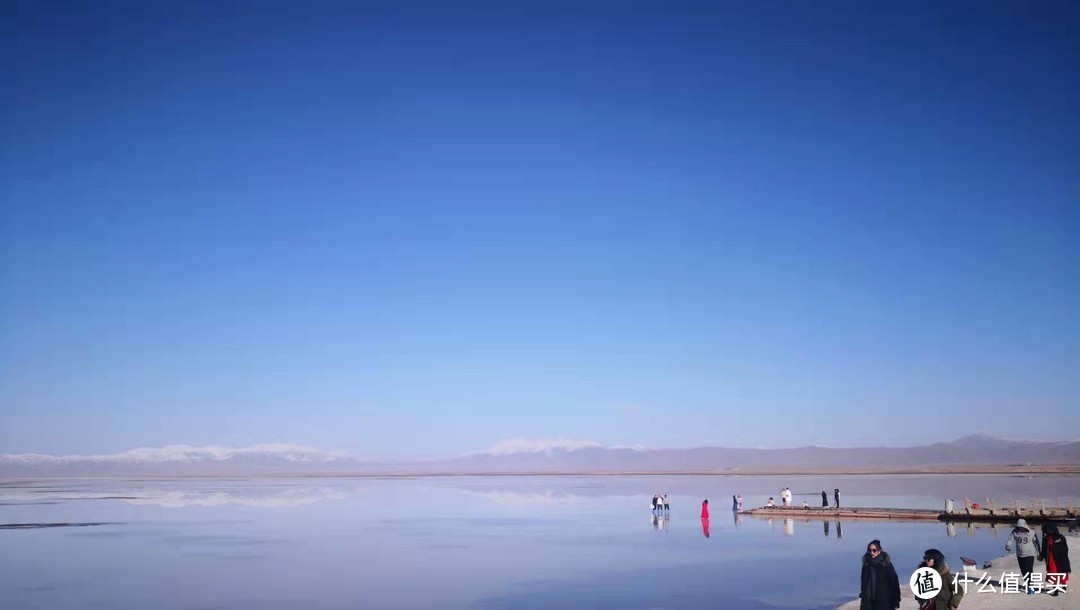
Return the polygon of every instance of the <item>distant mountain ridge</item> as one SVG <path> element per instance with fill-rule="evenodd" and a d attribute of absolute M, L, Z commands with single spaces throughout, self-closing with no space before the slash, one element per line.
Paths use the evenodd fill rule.
<path fill-rule="evenodd" d="M 178 462 L 220 461 L 253 457 L 275 458 L 287 461 L 302 462 L 332 461 L 336 459 L 348 457 L 344 452 L 334 452 L 296 445 L 276 444 L 268 444 L 236 449 L 216 446 L 207 446 L 199 447 L 184 445 L 172 445 L 159 448 L 141 448 L 115 454 L 75 456 L 56 456 L 41 454 L 10 454 L 0 455 L 0 460 L 7 459 L 13 462 L 26 463 L 65 463 L 86 462 L 109 463 L 155 463 Z"/>
<path fill-rule="evenodd" d="M 686 449 L 651 449 L 636 447 L 604 447 L 594 442 L 563 439 L 511 439 L 499 443 L 486 452 L 453 458 L 432 460 L 364 461 L 341 453 L 294 445 L 260 445 L 244 448 L 173 446 L 137 449 L 117 454 L 80 456 L 56 456 L 37 454 L 0 454 L 0 476 L 135 476 L 139 475 L 214 476 L 253 474 L 362 474 L 395 473 L 416 474 L 596 472 L 736 472 L 740 470 L 829 469 L 878 469 L 945 466 L 1080 465 L 1080 441 L 1035 441 L 1013 440 L 977 433 L 953 441 L 913 447 L 868 447 L 852 448 L 804 447 L 772 449 L 705 447 Z"/>

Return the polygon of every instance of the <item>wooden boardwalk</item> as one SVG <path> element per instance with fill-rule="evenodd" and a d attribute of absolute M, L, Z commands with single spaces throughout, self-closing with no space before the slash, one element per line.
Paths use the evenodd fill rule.
<path fill-rule="evenodd" d="M 979 509 L 961 509 L 951 513 L 925 509 L 861 507 L 822 508 L 818 507 L 805 508 L 798 507 L 763 507 L 742 510 L 740 514 L 749 516 L 795 518 L 838 519 L 858 519 L 916 521 L 981 522 L 1013 522 L 1022 517 L 1030 523 L 1039 523 L 1047 521 L 1071 521 L 1080 518 L 1080 511 L 1072 508 L 1020 509 L 1011 508 Z"/>

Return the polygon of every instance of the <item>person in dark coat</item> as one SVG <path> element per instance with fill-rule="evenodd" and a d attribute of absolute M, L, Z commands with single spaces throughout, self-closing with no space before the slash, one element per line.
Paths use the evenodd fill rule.
<path fill-rule="evenodd" d="M 828 499 L 827 494 L 825 490 L 824 489 L 821 493 L 822 499 L 822 507 L 827 509 L 828 505 Z"/>
<path fill-rule="evenodd" d="M 889 556 L 882 548 L 879 540 L 873 540 L 868 545 L 862 560 L 861 587 L 860 596 L 860 610 L 894 610 L 900 607 L 900 588 L 898 576 Z"/>
<path fill-rule="evenodd" d="M 1046 563 L 1046 582 L 1053 590 L 1049 595 L 1058 596 L 1058 588 L 1065 589 L 1068 583 L 1071 570 L 1071 564 L 1068 553 L 1068 547 L 1065 537 L 1061 535 L 1056 524 L 1048 523 L 1041 526 L 1044 534 L 1041 547 L 1041 554 Z"/>
<path fill-rule="evenodd" d="M 957 581 L 957 576 L 951 573 L 943 555 L 939 549 L 928 549 L 924 552 L 923 561 L 919 567 L 929 567 L 938 572 L 941 579 L 942 585 L 936 596 L 922 603 L 919 608 L 927 610 L 955 610 L 959 607 L 965 592 L 966 587 L 958 586 Z"/>

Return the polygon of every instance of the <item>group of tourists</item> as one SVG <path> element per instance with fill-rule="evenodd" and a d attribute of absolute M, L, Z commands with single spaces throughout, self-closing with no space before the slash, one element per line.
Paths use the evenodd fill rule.
<path fill-rule="evenodd" d="M 1054 523 L 1042 525 L 1042 541 L 1023 519 L 1019 519 L 1006 542 L 1005 551 L 1015 551 L 1021 573 L 1021 584 L 1029 595 L 1037 594 L 1041 589 L 1031 585 L 1039 582 L 1032 578 L 1035 561 L 1046 561 L 1045 585 L 1048 595 L 1055 596 L 1066 591 L 1071 569 L 1066 538 L 1059 531 Z M 860 610 L 897 610 L 900 606 L 900 585 L 897 573 L 889 555 L 882 547 L 880 540 L 874 539 L 868 545 L 862 561 L 860 600 Z M 955 610 L 959 606 L 966 588 L 954 585 L 956 577 L 951 574 L 943 553 L 937 549 L 927 549 L 918 568 L 931 568 L 940 575 L 942 585 L 936 596 L 920 602 L 920 610 Z"/>
<path fill-rule="evenodd" d="M 655 494 L 652 500 L 652 511 L 657 512 L 664 512 L 669 511 L 667 496 L 662 494 Z M 793 494 L 788 486 L 781 490 L 780 495 L 782 507 L 791 507 L 793 503 Z M 741 495 L 736 494 L 732 496 L 732 511 L 743 511 L 743 499 Z M 829 508 L 827 492 L 822 490 L 822 508 Z M 840 489 L 834 489 L 835 507 L 840 507 Z M 765 507 L 777 507 L 776 501 L 773 497 L 769 497 Z M 702 517 L 706 516 L 708 500 L 702 502 Z M 802 503 L 802 508 L 808 510 L 812 508 L 809 502 L 804 499 Z"/>
<path fill-rule="evenodd" d="M 743 499 L 741 495 L 736 494 L 732 496 L 732 510 L 737 512 L 742 510 L 743 506 Z M 709 519 L 708 502 L 706 498 L 702 503 L 701 518 L 705 519 Z"/>
<path fill-rule="evenodd" d="M 1056 596 L 1067 585 L 1071 568 L 1066 539 L 1059 531 L 1057 525 L 1048 522 L 1041 527 L 1043 535 L 1041 543 L 1038 534 L 1032 531 L 1025 519 L 1020 518 L 1017 522 L 1006 541 L 1005 551 L 1015 551 L 1021 574 L 1022 582 L 1027 583 L 1027 594 L 1034 594 L 1040 591 L 1031 585 L 1035 561 L 1045 561 L 1046 569 L 1045 584 L 1052 589 L 1050 595 Z"/>
<path fill-rule="evenodd" d="M 670 506 L 668 502 L 666 494 L 655 494 L 652 499 L 652 510 L 654 513 L 665 512 L 670 512 Z"/>
<path fill-rule="evenodd" d="M 779 496 L 781 500 L 781 507 L 786 508 L 793 506 L 793 495 L 789 487 L 785 487 L 780 491 Z M 822 508 L 829 508 L 828 495 L 826 491 L 822 490 L 821 494 L 822 502 Z M 835 509 L 840 507 L 840 492 L 837 487 L 834 492 Z M 771 508 L 777 506 L 774 497 L 769 497 L 765 506 Z M 804 499 L 802 503 L 802 508 L 807 510 L 811 509 L 810 503 Z"/>
<path fill-rule="evenodd" d="M 900 607 L 901 599 L 899 578 L 889 555 L 882 547 L 880 540 L 875 539 L 870 542 L 862 559 L 860 598 L 860 610 L 895 610 Z M 936 571 L 941 579 L 942 586 L 935 597 L 920 601 L 920 610 L 954 610 L 958 608 L 963 596 L 963 588 L 953 586 L 954 577 L 950 572 L 943 553 L 936 549 L 927 549 L 918 568 L 928 567 Z"/>

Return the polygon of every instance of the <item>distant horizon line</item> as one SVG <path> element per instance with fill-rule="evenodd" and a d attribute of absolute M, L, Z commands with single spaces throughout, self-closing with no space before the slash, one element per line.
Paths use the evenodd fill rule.
<path fill-rule="evenodd" d="M 699 445 L 688 447 L 653 447 L 642 445 L 605 445 L 595 441 L 568 439 L 535 439 L 515 438 L 505 439 L 484 450 L 435 456 L 387 457 L 361 457 L 345 451 L 331 450 L 291 443 L 262 443 L 236 448 L 217 445 L 170 444 L 158 447 L 140 447 L 120 452 L 92 454 L 55 454 L 32 452 L 0 452 L 0 459 L 9 462 L 47 461 L 54 462 L 95 461 L 119 462 L 134 461 L 166 462 L 204 460 L 215 461 L 247 456 L 275 456 L 289 461 L 310 462 L 329 462 L 341 460 L 351 460 L 361 462 L 399 462 L 434 461 L 482 455 L 509 455 L 535 453 L 570 452 L 589 449 L 647 451 L 690 451 L 710 449 L 725 449 L 755 451 L 787 451 L 804 449 L 849 450 L 913 448 L 955 443 L 966 440 L 986 439 L 1005 442 L 1039 444 L 1066 444 L 1080 441 L 1076 437 L 1054 440 L 1016 439 L 978 431 L 957 437 L 952 440 L 910 445 L 871 445 L 837 446 L 814 444 L 780 447 L 717 445 Z"/>
<path fill-rule="evenodd" d="M 532 470 L 510 471 L 434 471 L 428 472 L 394 471 L 352 472 L 348 471 L 213 473 L 121 474 L 63 474 L 33 473 L 34 479 L 140 479 L 164 476 L 170 479 L 234 479 L 238 477 L 247 479 L 302 478 L 380 478 L 389 477 L 409 479 L 487 477 L 497 478 L 518 477 L 545 477 L 586 476 L 593 477 L 616 476 L 761 476 L 832 476 L 973 475 L 1080 475 L 1080 464 L 1010 465 L 999 464 L 981 465 L 950 465 L 930 466 L 847 468 L 843 467 L 775 468 L 736 468 L 717 470 L 695 470 L 689 469 L 667 470 L 566 470 L 554 471 Z M 0 475 L 0 480 L 26 478 L 27 475 Z"/>

